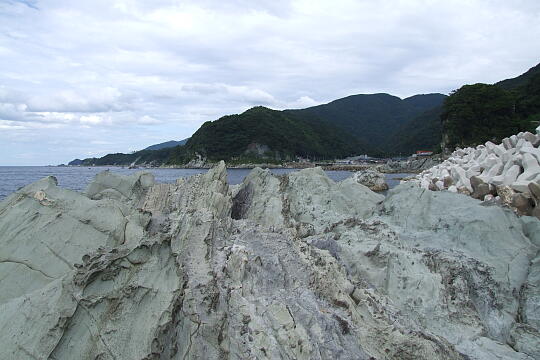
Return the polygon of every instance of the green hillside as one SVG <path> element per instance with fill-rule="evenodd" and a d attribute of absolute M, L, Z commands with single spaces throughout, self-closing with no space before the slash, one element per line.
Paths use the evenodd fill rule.
<path fill-rule="evenodd" d="M 337 127 L 356 137 L 360 141 L 368 146 L 369 153 L 378 153 L 389 154 L 393 152 L 391 140 L 404 125 L 431 108 L 441 105 L 446 96 L 442 94 L 417 95 L 403 100 L 398 97 L 387 94 L 370 94 L 368 95 L 355 95 L 333 101 L 327 104 L 300 110 L 290 110 L 289 112 L 298 114 L 302 116 L 316 118 L 323 122 Z"/>
<path fill-rule="evenodd" d="M 457 146 L 468 146 L 480 144 L 488 141 L 499 142 L 504 138 L 522 131 L 534 131 L 540 120 L 540 73 L 520 79 L 526 79 L 526 83 L 517 87 L 509 89 L 508 84 L 521 84 L 522 80 L 518 82 L 501 82 L 493 85 L 483 84 L 466 85 L 451 94 L 445 102 L 442 113 L 443 129 L 443 146 L 451 150 Z M 501 83 L 506 87 L 500 87 Z"/>
<path fill-rule="evenodd" d="M 540 74 L 540 64 L 539 64 L 529 69 L 527 72 L 526 72 L 514 78 L 503 80 L 494 84 L 506 90 L 510 90 L 526 86 L 531 80 L 535 75 Z"/>
<path fill-rule="evenodd" d="M 394 154 L 409 155 L 419 150 L 429 150 L 439 152 L 440 148 L 442 128 L 440 118 L 442 111 L 442 105 L 426 111 L 401 126 L 390 139 L 390 143 L 389 152 Z"/>
<path fill-rule="evenodd" d="M 298 156 L 315 159 L 343 157 L 367 150 L 355 138 L 336 128 L 312 119 L 308 119 L 296 114 L 273 110 L 263 107 L 255 107 L 241 114 L 222 117 L 218 120 L 204 123 L 191 138 L 186 145 L 187 151 L 196 152 L 212 160 L 224 159 L 242 161 L 258 158 L 281 160 L 291 160 Z M 181 156 L 183 149 L 175 148 L 176 153 Z"/>
<path fill-rule="evenodd" d="M 226 160 L 230 163 L 271 162 L 278 162 L 288 160 L 294 160 L 298 156 L 315 160 L 340 158 L 368 151 L 368 148 L 352 136 L 337 128 L 321 122 L 316 119 L 309 119 L 297 114 L 273 110 L 263 107 L 255 107 L 241 114 L 225 116 L 215 121 L 206 122 L 193 135 L 184 146 L 179 146 L 152 151 L 144 150 L 129 154 L 109 154 L 100 158 L 91 158 L 83 160 L 83 165 L 127 165 L 132 163 L 161 164 L 175 164 L 180 165 L 188 162 L 198 154 L 211 161 Z"/>

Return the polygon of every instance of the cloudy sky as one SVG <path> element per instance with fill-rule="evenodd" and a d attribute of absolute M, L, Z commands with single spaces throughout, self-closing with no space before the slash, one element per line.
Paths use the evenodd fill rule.
<path fill-rule="evenodd" d="M 196 1 L 170 0 L 0 0 L 0 165 L 40 165 L 65 163 L 77 157 L 101 156 L 107 153 L 138 150 L 155 143 L 189 137 L 204 121 L 217 119 L 222 115 L 241 112 L 255 105 L 262 105 L 278 109 L 307 107 L 352 94 L 386 92 L 402 97 L 420 93 L 438 92 L 447 93 L 467 83 L 492 82 L 518 75 L 540 62 L 540 2 L 536 0 L 443 0 L 327 0 L 200 0 Z"/>

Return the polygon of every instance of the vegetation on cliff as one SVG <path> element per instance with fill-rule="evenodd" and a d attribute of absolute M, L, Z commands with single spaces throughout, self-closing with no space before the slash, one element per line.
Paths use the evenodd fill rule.
<path fill-rule="evenodd" d="M 411 134 L 402 132 L 406 130 L 414 130 L 419 125 L 424 126 L 418 122 L 430 120 L 438 121 L 438 118 L 432 119 L 436 115 L 429 111 L 441 105 L 446 96 L 442 94 L 422 94 L 403 99 L 387 94 L 364 94 L 351 96 L 336 100 L 326 104 L 299 110 L 293 110 L 289 112 L 307 116 L 317 117 L 321 122 L 337 127 L 350 134 L 368 146 L 367 154 L 376 155 L 393 155 L 403 151 L 413 151 L 419 148 L 431 147 L 432 142 L 425 143 L 421 141 L 417 143 L 413 141 L 410 145 L 396 148 L 396 141 L 400 142 L 402 138 L 410 138 Z M 415 128 L 407 126 L 411 123 L 415 123 Z"/>
<path fill-rule="evenodd" d="M 455 91 L 445 100 L 442 115 L 444 147 L 451 149 L 457 146 L 468 146 L 480 144 L 487 141 L 500 142 L 503 138 L 522 131 L 531 131 L 537 126 L 540 119 L 540 74 L 536 74 L 527 79 L 526 85 L 521 85 L 521 81 L 513 83 L 502 82 L 505 86 L 482 84 L 466 85 Z M 507 84 L 519 84 L 514 89 Z"/>
<path fill-rule="evenodd" d="M 353 137 L 335 127 L 296 113 L 284 112 L 273 110 L 263 107 L 255 107 L 241 114 L 226 116 L 216 121 L 204 123 L 188 142 L 187 147 L 211 160 L 232 159 L 247 156 L 254 156 L 278 159 L 293 159 L 297 156 L 313 158 L 329 158 L 342 157 L 355 154 L 359 151 L 367 150 L 362 144 Z"/>

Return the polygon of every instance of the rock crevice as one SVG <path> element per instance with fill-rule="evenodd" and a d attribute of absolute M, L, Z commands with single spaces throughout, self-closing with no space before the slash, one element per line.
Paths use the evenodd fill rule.
<path fill-rule="evenodd" d="M 224 162 L 205 173 L 172 184 L 156 184 L 148 173 L 124 177 L 108 172 L 100 174 L 83 194 L 59 188 L 51 177 L 31 184 L 0 203 L 0 259 L 25 259 L 26 264 L 47 274 L 19 269 L 17 264 L 0 262 L 0 326 L 7 330 L 0 333 L 0 359 L 70 359 L 76 356 L 91 359 L 467 359 L 532 359 L 538 356 L 539 303 L 538 233 L 540 222 L 534 218 L 522 219 L 504 208 L 483 206 L 476 200 L 446 192 L 428 192 L 411 184 L 400 185 L 385 199 L 351 178 L 337 183 L 329 179 L 321 169 L 307 169 L 279 177 L 255 168 L 240 186 L 229 187 Z"/>

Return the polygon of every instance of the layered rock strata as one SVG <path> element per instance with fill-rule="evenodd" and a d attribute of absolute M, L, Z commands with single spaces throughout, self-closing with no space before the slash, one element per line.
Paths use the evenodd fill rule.
<path fill-rule="evenodd" d="M 535 134 L 528 132 L 523 132 L 504 139 L 502 143 L 497 145 L 489 141 L 475 148 L 458 149 L 444 162 L 420 173 L 417 178 L 423 188 L 436 191 L 445 190 L 466 194 L 478 199 L 498 202 L 509 206 L 522 215 L 533 215 L 540 218 L 540 127 L 538 127 Z"/>
<path fill-rule="evenodd" d="M 473 199 L 447 192 L 430 192 L 408 183 L 393 189 L 386 199 L 351 178 L 335 184 L 319 167 L 280 176 L 255 168 L 241 185 L 228 187 L 223 162 L 205 174 L 179 180 L 174 184 L 156 184 L 148 173 L 125 177 L 106 172 L 99 175 L 83 194 L 59 188 L 52 176 L 25 187 L 0 204 L 0 359 L 177 359 L 532 359 L 540 357 L 539 280 L 540 220 L 522 217 L 500 207 L 482 205 Z"/>

